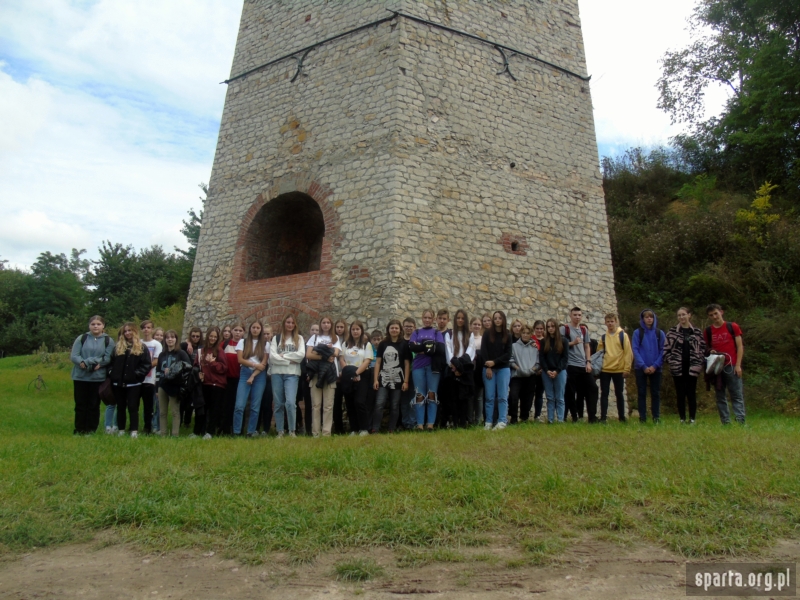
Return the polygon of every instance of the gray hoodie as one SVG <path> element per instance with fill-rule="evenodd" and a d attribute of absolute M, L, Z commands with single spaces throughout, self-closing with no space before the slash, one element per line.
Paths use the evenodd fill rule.
<path fill-rule="evenodd" d="M 539 367 L 539 355 L 538 346 L 535 340 L 532 338 L 527 344 L 520 339 L 512 345 L 512 363 L 516 365 L 518 369 L 512 369 L 512 377 L 531 377 Z"/>
<path fill-rule="evenodd" d="M 106 379 L 107 371 L 104 367 L 110 363 L 110 359 L 114 346 L 113 340 L 105 333 L 96 338 L 90 333 L 79 336 L 73 344 L 70 358 L 74 365 L 72 371 L 72 379 L 79 381 L 102 381 Z M 80 368 L 81 361 L 86 365 L 86 369 Z M 94 371 L 95 365 L 101 365 L 100 369 Z M 83 335 L 87 337 L 82 344 Z"/>

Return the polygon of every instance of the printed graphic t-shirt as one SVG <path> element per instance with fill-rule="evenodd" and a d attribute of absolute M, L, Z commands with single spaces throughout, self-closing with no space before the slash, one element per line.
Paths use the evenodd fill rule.
<path fill-rule="evenodd" d="M 711 349 L 717 352 L 726 354 L 725 361 L 725 365 L 736 364 L 738 355 L 737 354 L 735 338 L 731 336 L 726 323 L 719 327 L 711 326 Z M 742 332 L 738 324 L 731 322 L 735 336 L 742 336 Z"/>
<path fill-rule="evenodd" d="M 384 340 L 379 344 L 377 352 L 377 358 L 381 360 L 381 369 L 379 375 L 379 381 L 381 386 L 389 389 L 397 389 L 401 388 L 404 381 L 405 360 L 412 360 L 412 357 L 405 340 L 402 339 L 397 342 L 392 342 L 389 340 Z"/>
<path fill-rule="evenodd" d="M 157 360 L 162 351 L 162 347 L 161 343 L 154 339 L 149 341 L 142 340 L 142 344 L 146 347 L 150 353 L 151 360 Z M 154 366 L 148 373 L 143 382 L 145 384 L 155 385 L 156 377 L 156 369 Z"/>

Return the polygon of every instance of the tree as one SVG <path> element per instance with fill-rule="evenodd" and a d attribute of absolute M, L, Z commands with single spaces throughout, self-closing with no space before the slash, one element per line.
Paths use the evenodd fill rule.
<path fill-rule="evenodd" d="M 41 253 L 31 268 L 32 280 L 25 312 L 39 316 L 54 315 L 62 317 L 75 316 L 83 318 L 87 302 L 86 290 L 78 276 L 71 270 L 69 261 L 63 253 L 55 255 L 48 251 Z"/>
<path fill-rule="evenodd" d="M 744 183 L 755 189 L 768 179 L 778 184 L 800 181 L 800 3 L 783 0 L 699 0 L 689 22 L 693 40 L 687 48 L 666 53 L 662 61 L 663 72 L 658 84 L 660 95 L 658 106 L 669 114 L 673 122 L 688 123 L 693 131 L 676 138 L 677 144 L 700 170 L 720 171 L 736 183 Z M 705 91 L 712 84 L 722 84 L 730 90 L 731 95 L 721 115 L 703 121 Z M 786 190 L 797 189 L 797 185 L 781 185 Z"/>
<path fill-rule="evenodd" d="M 182 220 L 183 226 L 181 232 L 185 237 L 189 246 L 189 250 L 183 250 L 179 248 L 175 248 L 176 252 L 188 259 L 193 265 L 199 240 L 205 204 L 208 196 L 208 185 L 200 182 L 199 186 L 206 197 L 199 197 L 203 206 L 198 215 L 192 207 L 188 212 L 189 216 L 189 220 Z"/>

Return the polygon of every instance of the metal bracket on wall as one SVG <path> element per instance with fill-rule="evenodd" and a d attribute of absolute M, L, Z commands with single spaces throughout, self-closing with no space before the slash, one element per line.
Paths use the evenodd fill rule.
<path fill-rule="evenodd" d="M 511 58 L 517 54 L 516 52 L 512 52 L 508 57 L 501 46 L 493 46 L 499 51 L 502 57 L 503 63 L 503 69 L 495 74 L 500 75 L 506 73 L 510 76 L 513 81 L 517 81 L 517 79 L 511 71 L 510 69 L 509 60 Z"/>
<path fill-rule="evenodd" d="M 303 67 L 303 63 L 306 58 L 313 48 L 307 48 L 298 60 L 296 72 L 290 81 L 294 82 L 301 73 Z"/>
<path fill-rule="evenodd" d="M 401 17 L 459 35 L 492 46 L 501 53 L 504 68 L 496 74 L 501 75 L 506 72 L 516 83 L 517 79 L 510 70 L 509 59 L 517 55 L 523 56 L 565 74 L 579 79 L 583 81 L 589 81 L 592 76 L 584 76 L 527 53 L 484 38 L 431 21 L 396 11 L 390 11 L 392 16 L 374 21 L 325 39 L 306 47 L 302 48 L 241 73 L 220 83 L 228 84 L 269 66 L 285 60 L 299 56 L 296 71 L 290 82 L 293 82 L 298 78 L 302 71 L 305 59 L 312 50 L 322 45 L 335 40 Z"/>

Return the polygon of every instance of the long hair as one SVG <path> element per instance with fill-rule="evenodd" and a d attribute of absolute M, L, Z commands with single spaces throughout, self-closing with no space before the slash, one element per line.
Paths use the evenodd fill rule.
<path fill-rule="evenodd" d="M 299 346 L 299 337 L 297 320 L 293 313 L 287 313 L 283 319 L 281 325 L 280 334 L 281 338 L 280 345 L 285 348 L 287 337 L 291 337 L 293 343 L 295 347 Z M 286 322 L 290 318 L 295 322 L 295 327 L 289 334 L 286 329 Z"/>
<path fill-rule="evenodd" d="M 167 338 L 171 336 L 175 339 L 175 344 L 173 350 L 174 351 L 180 350 L 180 340 L 178 334 L 173 328 L 164 332 L 164 350 L 169 351 L 167 343 Z"/>
<path fill-rule="evenodd" d="M 562 354 L 564 350 L 563 342 L 558 322 L 552 318 L 547 320 L 545 327 L 545 340 L 543 349 L 545 353 L 549 352 L 551 348 L 550 343 L 553 338 L 553 344 L 557 354 Z M 551 336 L 548 330 L 550 324 L 553 324 L 555 328 L 555 333 Z"/>
<path fill-rule="evenodd" d="M 506 315 L 503 311 L 495 311 L 492 316 L 492 324 L 490 328 L 490 342 L 495 344 L 496 329 L 494 322 L 494 317 L 499 314 L 502 319 L 501 331 L 498 333 L 502 333 L 501 339 L 504 344 L 508 342 L 509 334 Z"/>
<path fill-rule="evenodd" d="M 248 359 L 254 356 L 259 362 L 263 361 L 265 355 L 264 332 L 264 327 L 260 320 L 257 319 L 249 325 L 243 342 L 242 359 Z M 261 327 L 257 338 L 253 338 L 251 329 L 256 322 Z"/>
<path fill-rule="evenodd" d="M 453 330 L 452 334 L 453 338 L 453 342 L 454 356 L 461 356 L 462 352 L 458 334 L 462 333 L 463 343 L 468 346 L 470 338 L 470 322 L 467 312 L 463 309 L 458 309 L 455 313 L 453 320 Z M 457 323 L 459 315 L 463 315 L 464 323 L 460 328 Z"/>
<path fill-rule="evenodd" d="M 403 327 L 401 322 L 397 319 L 393 319 L 388 322 L 386 329 L 386 336 L 391 342 L 391 335 L 389 330 L 392 325 L 398 325 L 399 329 L 400 329 L 399 333 L 398 340 L 403 340 Z"/>
<path fill-rule="evenodd" d="M 334 345 L 338 342 L 338 337 L 335 332 L 335 326 L 334 322 L 332 318 L 328 316 L 321 316 L 319 323 L 319 335 L 323 334 L 322 333 L 322 322 L 327 319 L 331 324 L 331 326 L 328 334 L 331 339 L 331 344 Z"/>
<path fill-rule="evenodd" d="M 370 341 L 365 331 L 363 323 L 357 320 L 350 324 L 345 344 L 348 347 L 354 347 L 365 348 L 367 343 Z M 361 334 L 358 340 L 354 339 L 352 333 L 353 327 L 358 326 L 361 330 Z"/>
<path fill-rule="evenodd" d="M 144 352 L 144 347 L 141 342 L 137 326 L 131 322 L 126 322 L 119 329 L 115 351 L 117 355 L 124 355 L 128 348 L 128 343 L 125 339 L 124 334 L 124 330 L 129 327 L 133 332 L 133 339 L 130 351 L 132 355 L 140 355 Z"/>
<path fill-rule="evenodd" d="M 222 336 L 219 327 L 215 326 L 210 326 L 206 332 L 202 348 L 204 354 L 210 354 L 216 358 L 219 352 L 220 346 L 222 342 Z M 209 337 L 212 332 L 216 332 L 217 336 L 217 341 L 212 345 L 210 344 Z"/>

